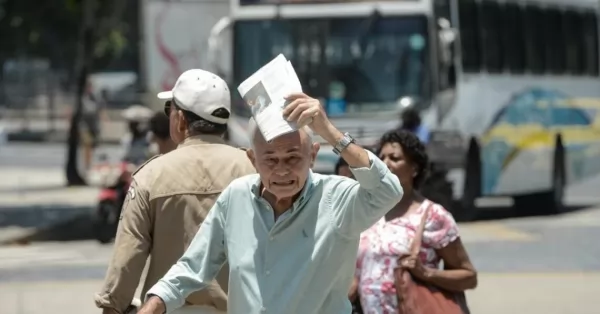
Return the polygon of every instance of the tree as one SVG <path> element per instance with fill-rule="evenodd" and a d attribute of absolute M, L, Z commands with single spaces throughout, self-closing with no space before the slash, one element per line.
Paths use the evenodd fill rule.
<path fill-rule="evenodd" d="M 79 173 L 78 164 L 78 149 L 80 141 L 79 127 L 82 116 L 83 98 L 88 77 L 92 70 L 95 57 L 103 57 L 106 52 L 119 53 L 118 49 L 111 50 L 105 47 L 111 47 L 105 43 L 112 40 L 116 37 L 119 38 L 118 34 L 120 26 L 119 22 L 124 12 L 127 1 L 119 0 L 114 0 L 110 1 L 106 0 L 101 1 L 95 0 L 81 0 L 78 4 L 80 8 L 81 15 L 79 41 L 77 52 L 76 70 L 77 80 L 76 106 L 71 117 L 68 140 L 67 152 L 66 173 L 67 184 L 70 186 L 85 185 L 85 181 Z"/>

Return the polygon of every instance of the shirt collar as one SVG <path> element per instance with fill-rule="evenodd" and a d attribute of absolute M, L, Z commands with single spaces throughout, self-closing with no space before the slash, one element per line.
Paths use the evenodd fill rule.
<path fill-rule="evenodd" d="M 178 145 L 178 148 L 194 145 L 203 144 L 225 144 L 225 140 L 221 137 L 216 135 L 209 135 L 203 134 L 201 135 L 196 135 L 185 138 L 183 142 Z"/>
<path fill-rule="evenodd" d="M 307 202 L 311 192 L 314 186 L 314 176 L 312 170 L 310 170 L 306 181 L 302 191 L 300 195 L 292 205 L 291 212 L 303 206 Z M 262 184 L 260 176 L 257 180 L 252 186 L 252 192 L 255 197 L 261 198 L 261 184 Z"/>

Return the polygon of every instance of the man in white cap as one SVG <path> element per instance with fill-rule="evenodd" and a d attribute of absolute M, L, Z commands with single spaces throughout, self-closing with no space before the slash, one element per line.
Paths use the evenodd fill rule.
<path fill-rule="evenodd" d="M 149 160 L 134 173 L 132 184 L 124 204 L 115 241 L 113 256 L 108 268 L 103 288 L 95 297 L 96 306 L 103 308 L 103 313 L 125 313 L 132 301 L 148 257 L 151 257 L 141 295 L 157 282 L 183 254 L 221 192 L 236 178 L 256 172 L 245 151 L 226 145 L 223 139 L 230 113 L 230 90 L 222 79 L 210 72 L 195 69 L 184 72 L 178 79 L 172 91 L 159 93 L 158 97 L 165 101 L 165 110 L 169 117 L 170 136 L 178 145 L 177 149 Z M 227 282 L 228 266 L 224 268 L 207 290 L 189 296 L 185 303 L 197 313 L 225 313 L 227 304 Z"/>

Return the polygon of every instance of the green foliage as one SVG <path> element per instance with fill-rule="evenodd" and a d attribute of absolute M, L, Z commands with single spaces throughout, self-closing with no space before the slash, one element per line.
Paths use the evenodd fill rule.
<path fill-rule="evenodd" d="M 94 55 L 96 58 L 111 57 L 117 57 L 121 55 L 125 48 L 127 44 L 127 40 L 123 34 L 119 29 L 111 29 L 106 36 L 100 37 L 96 43 L 94 51 Z"/>
<path fill-rule="evenodd" d="M 0 45 L 0 64 L 3 58 L 10 58 L 23 56 L 48 58 L 60 66 L 68 66 L 75 57 L 80 28 L 80 19 L 82 0 L 0 0 L 0 37 L 3 41 Z M 100 26 L 95 28 L 94 40 L 95 44 L 94 57 L 98 59 L 107 59 L 119 57 L 128 44 L 125 31 L 127 26 L 122 23 L 123 5 L 127 0 L 97 0 L 98 6 L 94 16 L 95 24 Z"/>

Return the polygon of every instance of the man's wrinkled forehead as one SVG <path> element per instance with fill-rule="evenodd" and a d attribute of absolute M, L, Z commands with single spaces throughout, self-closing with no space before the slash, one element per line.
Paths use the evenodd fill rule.
<path fill-rule="evenodd" d="M 258 150 L 264 153 L 285 153 L 297 151 L 301 150 L 303 145 L 306 140 L 306 136 L 303 136 L 301 131 L 298 131 L 290 133 L 277 137 L 270 142 L 266 142 L 262 135 L 257 134 L 255 143 L 257 150 Z"/>

